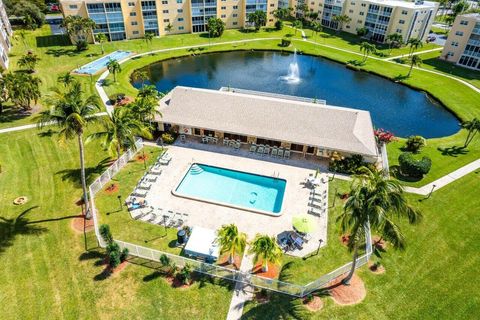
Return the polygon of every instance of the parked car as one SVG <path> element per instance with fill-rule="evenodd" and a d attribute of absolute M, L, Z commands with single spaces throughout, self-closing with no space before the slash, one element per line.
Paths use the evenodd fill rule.
<path fill-rule="evenodd" d="M 427 39 L 428 42 L 431 42 L 436 40 L 436 37 L 432 35 L 430 36 L 428 36 Z"/>

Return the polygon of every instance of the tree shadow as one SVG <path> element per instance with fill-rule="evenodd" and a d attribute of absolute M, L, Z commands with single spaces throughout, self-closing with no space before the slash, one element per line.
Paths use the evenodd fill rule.
<path fill-rule="evenodd" d="M 400 167 L 397 165 L 395 165 L 390 167 L 390 173 L 397 179 L 401 181 L 408 182 L 417 182 L 423 179 L 423 177 L 415 177 L 407 176 L 403 174 L 400 171 Z"/>
<path fill-rule="evenodd" d="M 260 304 L 252 300 L 246 302 L 244 306 L 255 305 L 249 310 L 243 314 L 242 319 L 253 319 L 257 320 L 262 319 L 309 319 L 307 310 L 303 307 L 301 299 L 276 293 L 269 295 L 269 301 L 265 303 Z"/>
<path fill-rule="evenodd" d="M 69 38 L 65 35 L 48 35 L 44 36 L 38 36 L 34 39 L 36 39 L 36 46 L 40 48 L 50 47 L 57 46 L 70 46 L 72 45 Z"/>
<path fill-rule="evenodd" d="M 97 176 L 104 172 L 110 163 L 111 159 L 108 157 L 99 162 L 98 166 L 93 167 L 89 167 L 85 168 L 86 180 L 87 184 L 91 184 L 95 180 Z M 75 187 L 81 187 L 81 168 L 76 168 L 74 169 L 67 169 L 56 172 L 57 175 L 62 175 L 62 181 L 68 181 L 73 183 Z"/>
<path fill-rule="evenodd" d="M 346 62 L 349 64 L 355 66 L 361 66 L 365 65 L 365 62 L 363 61 L 354 60 L 350 60 Z"/>
<path fill-rule="evenodd" d="M 49 55 L 53 55 L 55 57 L 66 56 L 64 55 L 71 57 L 77 56 L 80 52 L 77 51 L 73 49 L 48 49 L 45 53 Z"/>
<path fill-rule="evenodd" d="M 57 131 L 52 129 L 48 129 L 38 133 L 37 135 L 40 137 L 51 137 L 55 134 L 59 132 Z"/>
<path fill-rule="evenodd" d="M 11 106 L 5 106 L 3 111 L 0 115 L 0 123 L 6 123 L 15 121 L 23 119 L 32 115 L 31 111 L 26 111 L 20 108 L 15 107 Z"/>
<path fill-rule="evenodd" d="M 392 79 L 395 81 L 402 81 L 407 79 L 410 77 L 407 75 L 400 75 L 400 74 L 396 76 Z"/>
<path fill-rule="evenodd" d="M 453 147 L 449 147 L 441 148 L 443 147 L 438 147 L 437 150 L 441 152 L 442 155 L 446 156 L 457 157 L 460 155 L 464 155 L 468 153 L 469 151 L 466 147 L 452 146 Z"/>
<path fill-rule="evenodd" d="M 0 254 L 4 252 L 6 248 L 12 246 L 15 240 L 18 235 L 39 235 L 47 231 L 48 229 L 44 227 L 38 226 L 33 225 L 34 222 L 30 222 L 25 216 L 30 212 L 39 206 L 32 206 L 21 213 L 15 218 L 10 218 L 0 217 Z"/>
<path fill-rule="evenodd" d="M 143 281 L 145 282 L 149 282 L 161 277 L 163 277 L 165 275 L 164 273 L 157 270 L 153 272 L 152 273 L 147 275 L 143 277 Z"/>

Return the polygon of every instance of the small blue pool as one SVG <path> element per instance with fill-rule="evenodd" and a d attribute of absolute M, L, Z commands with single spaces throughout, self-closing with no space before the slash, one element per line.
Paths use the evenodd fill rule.
<path fill-rule="evenodd" d="M 209 202 L 232 206 L 274 215 L 280 215 L 286 186 L 286 180 L 238 171 L 200 164 L 192 164 L 182 180 L 174 192 L 177 195 Z"/>
<path fill-rule="evenodd" d="M 116 51 L 111 53 L 101 58 L 91 62 L 79 68 L 74 71 L 76 73 L 83 74 L 87 74 L 91 75 L 95 74 L 106 67 L 106 66 L 110 60 L 114 60 L 119 61 L 131 55 L 131 51 L 126 51 L 118 50 Z"/>

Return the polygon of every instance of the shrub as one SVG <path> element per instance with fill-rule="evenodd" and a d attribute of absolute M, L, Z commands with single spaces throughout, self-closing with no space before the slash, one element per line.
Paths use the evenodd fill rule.
<path fill-rule="evenodd" d="M 129 252 L 128 248 L 125 248 L 121 251 L 120 256 L 120 261 L 123 262 L 128 258 Z"/>
<path fill-rule="evenodd" d="M 383 143 L 387 144 L 393 141 L 397 140 L 393 133 L 392 133 L 381 128 L 378 129 L 373 131 L 377 142 L 378 144 Z"/>
<path fill-rule="evenodd" d="M 189 284 L 189 283 L 191 279 L 191 274 L 192 272 L 191 267 L 188 263 L 178 272 L 177 276 L 180 281 L 184 284 Z"/>
<path fill-rule="evenodd" d="M 422 177 L 430 171 L 431 165 L 431 159 L 425 156 L 420 160 L 414 159 L 412 152 L 405 152 L 400 155 L 398 159 L 400 168 L 400 172 L 404 175 L 412 177 Z"/>
<path fill-rule="evenodd" d="M 76 44 L 76 50 L 79 51 L 84 51 L 88 49 L 88 42 L 84 40 L 79 40 Z"/>
<path fill-rule="evenodd" d="M 291 40 L 289 39 L 285 39 L 285 38 L 281 40 L 281 47 L 289 47 L 291 43 Z"/>
<path fill-rule="evenodd" d="M 421 136 L 417 136 L 419 135 L 415 136 L 410 136 L 406 142 L 405 149 L 411 152 L 415 153 L 419 152 L 421 148 L 423 148 L 426 144 L 426 140 Z"/>
<path fill-rule="evenodd" d="M 161 136 L 162 141 L 166 144 L 172 144 L 175 140 L 175 139 L 172 134 L 168 133 L 163 133 Z"/>
<path fill-rule="evenodd" d="M 125 94 L 120 92 L 118 92 L 110 95 L 109 96 L 110 103 L 115 104 L 125 97 Z"/>
<path fill-rule="evenodd" d="M 277 20 L 275 23 L 275 29 L 278 30 L 282 30 L 283 28 L 283 22 L 281 20 Z"/>
<path fill-rule="evenodd" d="M 120 248 L 118 244 L 114 242 L 112 242 L 107 245 L 106 250 L 108 254 L 115 251 L 118 252 L 120 252 Z"/>
<path fill-rule="evenodd" d="M 329 168 L 329 170 L 334 172 L 348 174 L 353 174 L 357 172 L 359 168 L 364 166 L 368 167 L 373 165 L 363 161 L 363 157 L 360 155 L 352 155 L 351 157 L 347 157 L 341 160 L 336 160 L 330 161 Z"/>
<path fill-rule="evenodd" d="M 121 263 L 120 256 L 120 252 L 118 251 L 111 251 L 113 252 L 109 252 L 108 256 L 109 260 L 109 265 L 111 268 L 115 268 Z"/>
<path fill-rule="evenodd" d="M 369 30 L 367 28 L 363 27 L 358 29 L 357 30 L 357 35 L 361 37 L 362 37 L 368 34 Z"/>
<path fill-rule="evenodd" d="M 103 240 L 108 244 L 112 243 L 113 242 L 113 238 L 109 227 L 107 224 L 102 224 L 99 229 L 100 235 L 101 235 Z"/>

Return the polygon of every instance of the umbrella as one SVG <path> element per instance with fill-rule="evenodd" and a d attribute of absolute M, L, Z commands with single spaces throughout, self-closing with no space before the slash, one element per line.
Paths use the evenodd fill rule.
<path fill-rule="evenodd" d="M 292 220 L 293 227 L 298 231 L 302 233 L 308 233 L 312 232 L 315 228 L 316 224 L 312 217 L 307 215 L 297 215 L 299 216 L 294 216 Z"/>

